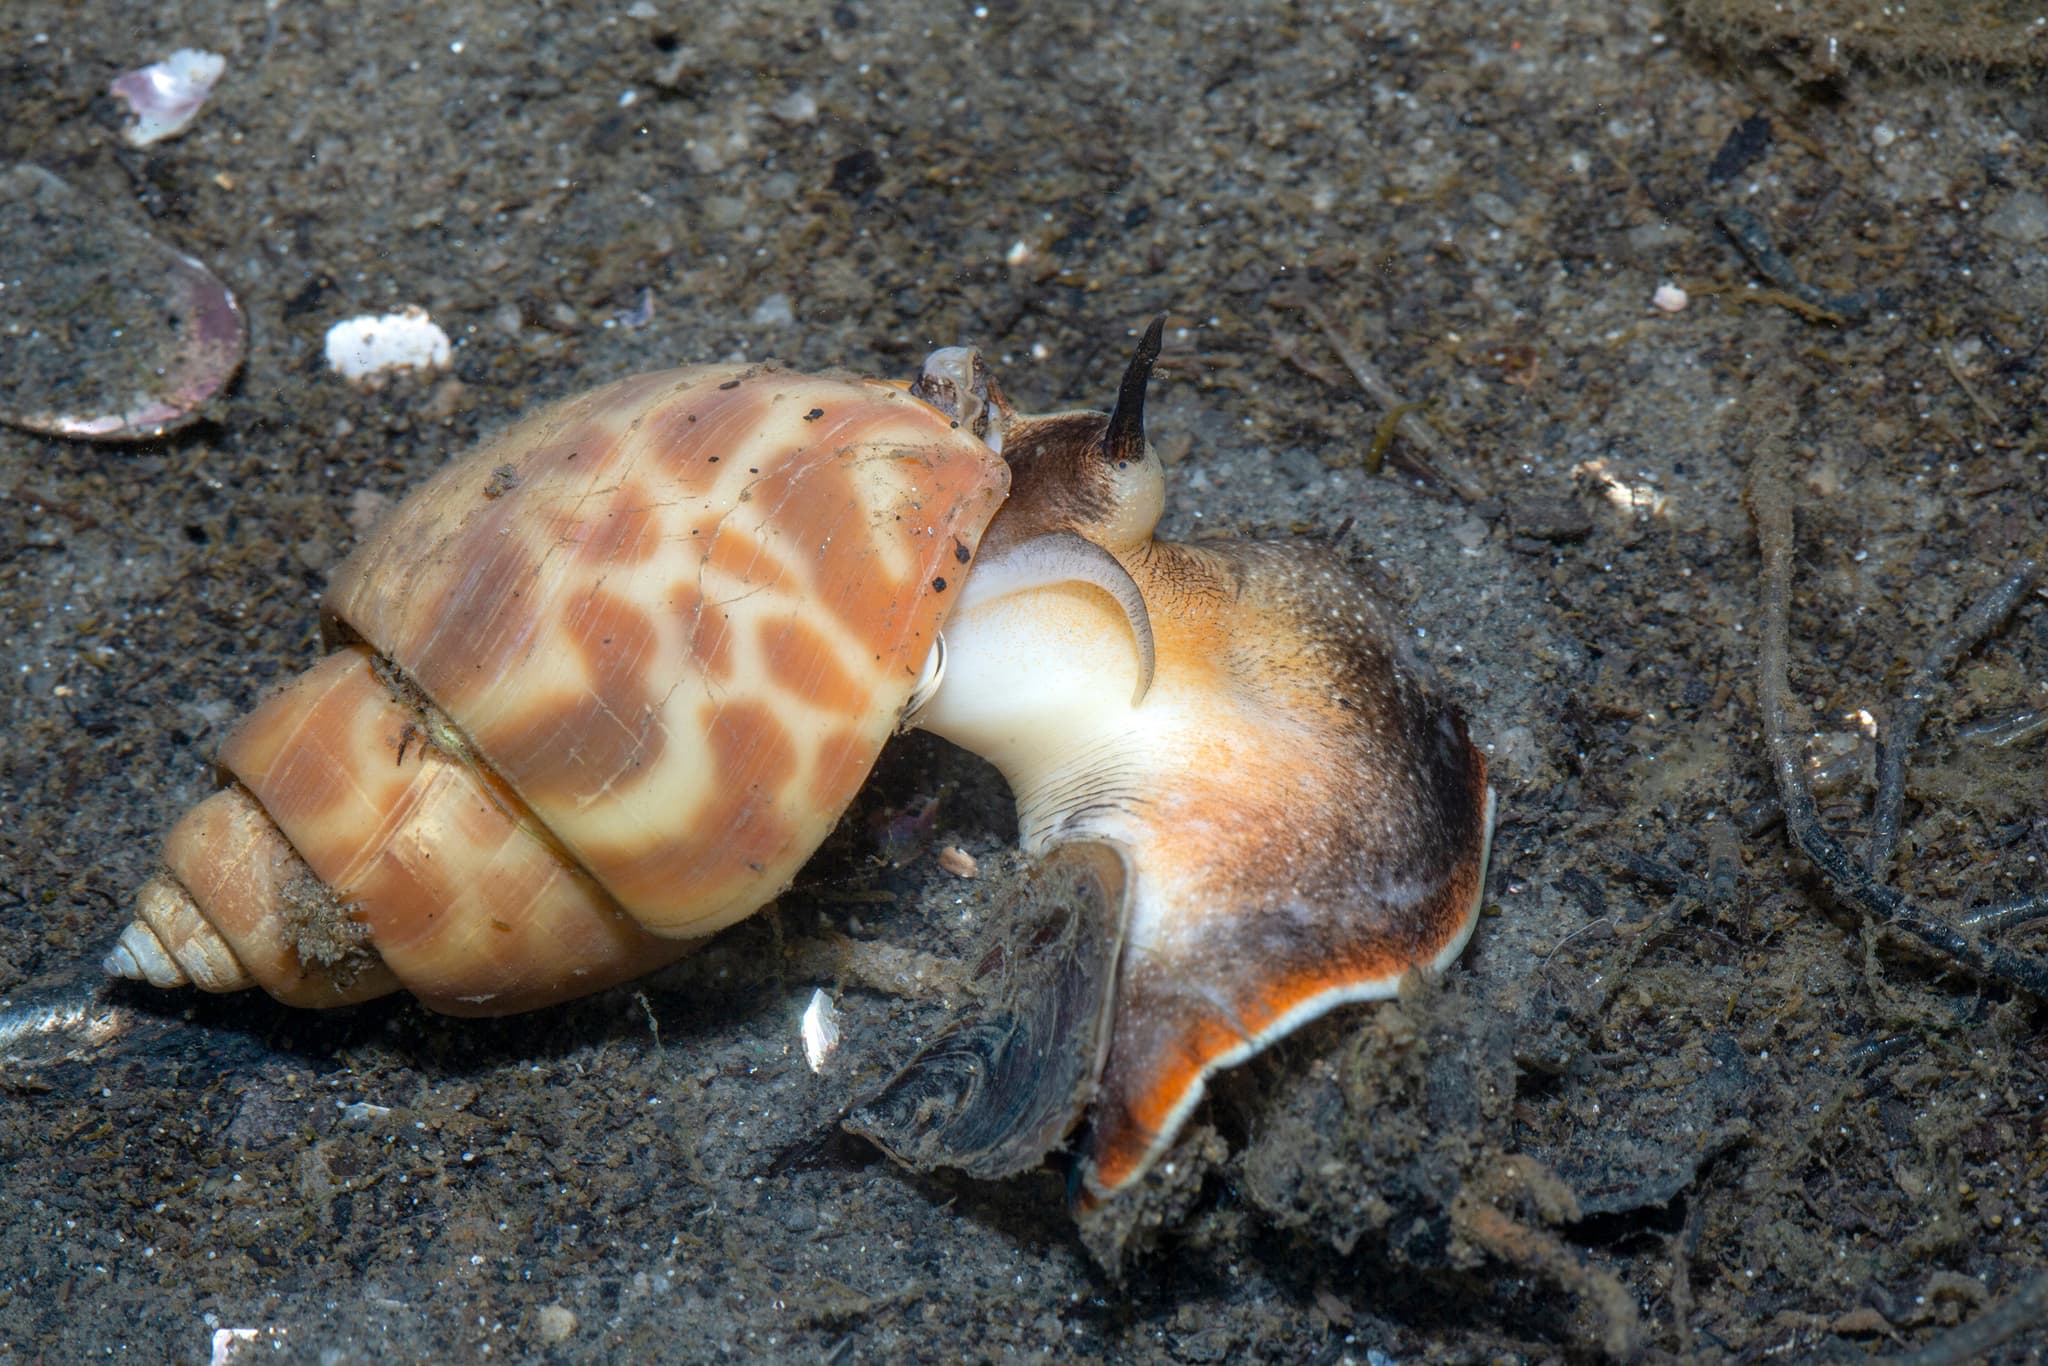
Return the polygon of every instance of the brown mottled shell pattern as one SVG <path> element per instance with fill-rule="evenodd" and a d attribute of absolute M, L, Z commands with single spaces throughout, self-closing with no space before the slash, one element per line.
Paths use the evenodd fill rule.
<path fill-rule="evenodd" d="M 157 906 L 158 940 L 193 941 L 195 907 L 259 985 L 293 1003 L 336 1004 L 403 985 L 438 1010 L 501 1014 L 584 993 L 647 970 L 772 899 L 830 831 L 893 729 L 951 601 L 938 585 L 970 555 L 1007 489 L 1007 469 L 989 449 L 897 385 L 729 366 L 637 376 L 556 405 L 508 430 L 417 489 L 340 569 L 323 606 L 340 650 L 256 710 L 230 738 L 220 759 L 235 783 L 172 833 L 165 861 L 194 904 Z M 251 873 L 270 893 L 226 889 L 226 866 Z"/>

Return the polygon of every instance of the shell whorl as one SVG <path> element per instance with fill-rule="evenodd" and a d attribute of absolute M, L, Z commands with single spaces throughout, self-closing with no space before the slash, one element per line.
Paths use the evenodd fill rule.
<path fill-rule="evenodd" d="M 226 939 L 214 929 L 190 894 L 171 876 L 158 874 L 137 891 L 136 918 L 124 931 L 101 964 L 107 975 L 143 981 L 162 989 L 193 984 L 208 992 L 229 992 L 257 985 Z"/>

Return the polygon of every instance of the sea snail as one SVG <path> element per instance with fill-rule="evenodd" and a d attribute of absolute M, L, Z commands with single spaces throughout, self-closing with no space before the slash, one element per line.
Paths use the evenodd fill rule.
<path fill-rule="evenodd" d="M 1040 860 L 1037 881 L 1019 898 L 1003 984 L 980 1013 L 961 1020 L 847 1122 L 905 1162 L 999 1176 L 1036 1165 L 1086 1109 L 1077 1173 L 1088 1196 L 1126 1188 L 1165 1151 L 1213 1074 L 1342 1003 L 1391 996 L 1407 971 L 1448 966 L 1469 938 L 1479 907 L 1494 815 L 1485 762 L 1396 610 L 1331 549 L 1295 542 L 1212 541 L 1188 546 L 1154 539 L 1165 475 L 1143 432 L 1142 399 L 1162 335 L 1159 319 L 1140 343 L 1112 411 L 1018 417 L 991 388 L 986 402 L 1012 476 L 1011 495 L 984 534 L 980 559 L 946 625 L 947 676 L 909 720 L 993 761 L 1014 790 L 1023 849 Z M 1093 553 L 1111 557 L 1129 590 L 1072 571 Z"/>
<path fill-rule="evenodd" d="M 507 1014 L 590 992 L 660 966 L 777 895 L 849 803 L 934 657 L 938 629 L 1009 481 L 1006 465 L 974 431 L 893 384 L 748 367 L 684 369 L 630 378 L 548 408 L 483 445 L 411 494 L 340 568 L 322 606 L 330 655 L 256 708 L 228 737 L 218 759 L 225 786 L 179 821 L 106 966 L 113 975 L 224 992 L 256 985 L 290 1005 L 335 1006 L 406 988 L 435 1010 L 468 1015 Z"/>
<path fill-rule="evenodd" d="M 115 975 L 226 992 L 257 984 L 292 1005 L 340 1005 L 404 988 L 449 1014 L 507 1014 L 589 992 L 659 966 L 772 898 L 823 838 L 902 719 L 992 760 L 1010 781 L 1035 875 L 1009 907 L 1018 934 L 983 966 L 1006 981 L 847 1121 L 904 1161 L 998 1176 L 1036 1165 L 1086 1113 L 1079 1176 L 1097 1196 L 1129 1186 L 1165 1151 L 1211 1075 L 1342 1002 L 1388 996 L 1410 969 L 1448 965 L 1471 934 L 1493 821 L 1484 761 L 1394 609 L 1330 550 L 1294 543 L 1157 541 L 1165 475 L 1143 432 L 1143 398 L 1162 332 L 1155 320 L 1125 376 L 1113 413 L 1016 414 L 971 349 L 938 351 L 912 386 L 737 368 L 684 370 L 633 378 L 543 411 L 451 466 L 409 498 L 341 568 L 323 606 L 333 654 L 256 709 L 222 748 L 224 787 L 181 820 L 106 966 Z"/>

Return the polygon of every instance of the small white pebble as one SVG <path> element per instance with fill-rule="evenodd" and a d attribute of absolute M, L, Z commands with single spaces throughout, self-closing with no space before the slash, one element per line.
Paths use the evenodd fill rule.
<path fill-rule="evenodd" d="M 250 1359 L 254 1354 L 254 1349 L 244 1350 L 254 1343 L 262 1330 L 248 1327 L 228 1327 L 215 1329 L 211 1343 L 210 1366 L 227 1366 L 234 1361 Z"/>
<path fill-rule="evenodd" d="M 1668 282 L 1660 283 L 1653 294 L 1651 302 L 1654 307 L 1664 312 L 1674 314 L 1686 308 L 1689 302 L 1689 295 L 1683 288 Z"/>
<path fill-rule="evenodd" d="M 777 119 L 785 124 L 798 125 L 810 124 L 817 121 L 819 108 L 816 98 L 807 90 L 800 89 L 790 92 L 773 101 L 769 107 L 770 113 Z"/>
<path fill-rule="evenodd" d="M 559 1303 L 550 1303 L 539 1310 L 537 1317 L 538 1336 L 545 1345 L 561 1345 L 575 1334 L 579 1326 L 579 1317 L 574 1311 Z"/>
<path fill-rule="evenodd" d="M 937 857 L 939 864 L 946 872 L 963 879 L 975 879 L 978 875 L 978 863 L 971 854 L 955 845 L 949 844 L 940 848 Z"/>
<path fill-rule="evenodd" d="M 793 306 L 788 294 L 774 293 L 761 300 L 752 313 L 750 321 L 756 326 L 785 326 L 794 322 Z"/>
<path fill-rule="evenodd" d="M 326 333 L 325 354 L 329 367 L 350 382 L 372 388 L 379 386 L 387 374 L 405 369 L 438 370 L 449 368 L 453 352 L 447 334 L 418 307 L 409 307 L 399 314 L 363 315 L 334 324 Z"/>

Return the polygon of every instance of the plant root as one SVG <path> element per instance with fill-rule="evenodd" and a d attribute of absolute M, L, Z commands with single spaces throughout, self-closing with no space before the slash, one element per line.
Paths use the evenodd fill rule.
<path fill-rule="evenodd" d="M 1805 776 L 1802 751 L 1793 733 L 1788 665 L 1788 630 L 1794 519 L 1790 494 L 1782 474 L 1780 449 L 1775 445 L 1758 456 L 1747 496 L 1764 564 L 1764 624 L 1757 689 L 1767 746 L 1788 831 L 1839 897 L 1876 921 L 1909 934 L 1937 954 L 1990 979 L 2048 1002 L 2048 961 L 1982 942 L 1981 930 L 2028 918 L 2045 898 L 2036 895 L 1967 912 L 1954 923 L 1876 880 L 1824 826 Z M 2000 607 L 2010 588 L 2014 602 L 2039 568 L 2039 557 L 2033 557 L 1938 640 L 1908 694 L 1925 693 L 1929 682 L 2011 610 L 2011 601 Z M 1889 821 L 1890 834 L 1874 831 L 1870 856 L 1880 866 L 1890 858 L 1887 840 L 1896 840 L 1896 814 Z M 1900 748 L 1899 766 L 1919 723 L 1916 715 L 1893 726 Z"/>

